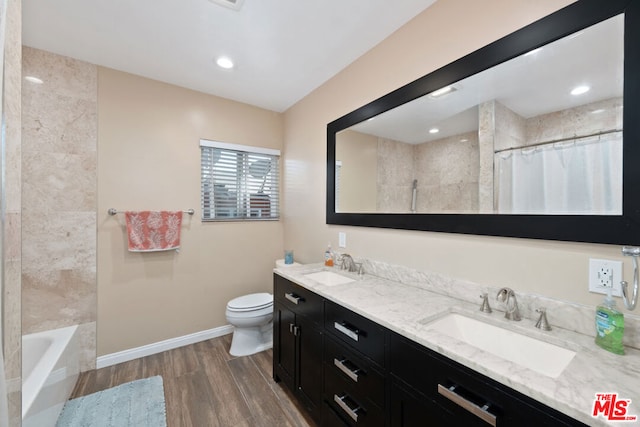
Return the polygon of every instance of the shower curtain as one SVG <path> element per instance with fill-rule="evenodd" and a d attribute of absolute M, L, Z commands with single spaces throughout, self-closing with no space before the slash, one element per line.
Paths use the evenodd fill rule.
<path fill-rule="evenodd" d="M 528 148 L 516 149 L 495 153 L 495 200 L 497 212 L 508 214 L 585 214 L 618 215 L 622 214 L 622 131 L 592 137 L 580 138 L 567 142 L 553 143 Z"/>

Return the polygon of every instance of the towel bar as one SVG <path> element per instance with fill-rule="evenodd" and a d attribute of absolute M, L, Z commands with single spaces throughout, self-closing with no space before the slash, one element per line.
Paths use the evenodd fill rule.
<path fill-rule="evenodd" d="M 124 213 L 124 211 L 119 211 L 114 208 L 109 208 L 108 210 L 108 214 L 112 216 L 117 214 L 120 213 Z M 194 215 L 195 212 L 194 209 L 190 209 L 183 211 L 183 212 L 190 215 Z"/>

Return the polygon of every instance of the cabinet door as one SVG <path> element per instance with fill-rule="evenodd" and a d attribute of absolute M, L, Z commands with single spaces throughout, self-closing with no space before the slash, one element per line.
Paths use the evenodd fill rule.
<path fill-rule="evenodd" d="M 290 390 L 295 391 L 295 383 L 294 383 L 296 364 L 296 337 L 294 334 L 296 323 L 295 314 L 280 304 L 274 305 L 274 344 L 273 349 L 274 379 L 283 381 Z"/>
<path fill-rule="evenodd" d="M 404 384 L 400 384 L 397 380 L 392 380 L 390 387 L 390 421 L 389 425 L 392 427 L 420 427 L 429 426 L 438 427 L 457 426 L 464 425 L 450 413 L 436 404 L 429 398 L 423 395 L 416 390 Z"/>
<path fill-rule="evenodd" d="M 314 419 L 319 412 L 322 399 L 322 373 L 323 335 L 322 331 L 315 326 L 313 321 L 303 316 L 297 316 L 296 318 L 299 331 L 297 336 L 299 348 L 298 366 L 297 370 L 296 383 L 298 392 L 304 400 Z"/>

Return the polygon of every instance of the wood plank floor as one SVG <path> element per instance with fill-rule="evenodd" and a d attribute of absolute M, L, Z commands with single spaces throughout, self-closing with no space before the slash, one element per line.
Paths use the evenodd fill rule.
<path fill-rule="evenodd" d="M 163 376 L 168 427 L 216 427 L 254 426 L 265 427 L 286 426 L 315 427 L 314 423 L 297 404 L 288 391 L 272 380 L 272 350 L 245 357 L 232 357 L 228 352 L 231 340 L 231 334 L 221 337 L 104 368 L 86 372 L 81 374 L 71 398 L 79 397 L 135 380 L 158 375 Z"/>

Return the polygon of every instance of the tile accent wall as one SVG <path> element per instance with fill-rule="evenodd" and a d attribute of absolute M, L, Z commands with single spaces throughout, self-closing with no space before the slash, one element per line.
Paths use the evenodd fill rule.
<path fill-rule="evenodd" d="M 415 145 L 382 138 L 378 139 L 377 212 L 410 212 L 412 196 L 412 181 L 418 179 L 418 195 L 416 201 L 416 211 L 428 213 L 457 212 L 478 212 L 478 187 L 479 165 L 478 135 L 475 131 L 445 138 L 430 142 Z"/>
<path fill-rule="evenodd" d="M 2 298 L 4 319 L 3 329 L 5 372 L 7 382 L 9 427 L 21 427 L 21 241 L 21 220 L 22 216 L 21 197 L 21 49 L 21 0 L 7 0 L 4 57 L 4 74 L 3 113 L 5 117 L 4 164 L 4 196 L 3 263 L 2 267 L 4 291 Z"/>
<path fill-rule="evenodd" d="M 81 367 L 82 371 L 95 368 L 96 352 L 96 228 L 97 148 L 97 66 L 40 50 L 23 47 L 23 74 L 40 77 L 45 83 L 39 85 L 23 81 L 22 207 L 22 333 L 26 334 L 73 325 L 79 325 L 81 349 Z"/>

